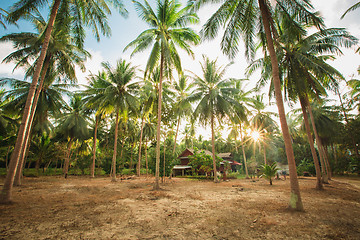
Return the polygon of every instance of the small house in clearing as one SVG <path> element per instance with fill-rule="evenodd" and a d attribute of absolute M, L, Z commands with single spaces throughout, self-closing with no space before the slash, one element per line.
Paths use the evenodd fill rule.
<path fill-rule="evenodd" d="M 190 161 L 189 157 L 193 155 L 195 153 L 193 149 L 186 148 L 178 157 L 179 161 L 180 159 L 180 164 L 173 167 L 172 174 L 175 176 L 180 175 L 185 176 L 183 175 L 188 175 L 192 173 L 192 167 L 188 165 Z M 220 153 L 216 155 L 224 160 L 221 164 L 222 166 L 217 170 L 222 171 L 224 170 L 223 166 L 225 162 L 229 163 L 233 171 L 235 170 L 235 166 L 238 165 L 242 165 L 242 164 L 235 161 L 233 159 L 232 153 L 228 152 L 230 153 Z M 197 153 L 199 153 L 203 151 L 208 155 L 212 156 L 212 152 L 211 152 L 207 150 L 198 150 Z"/>

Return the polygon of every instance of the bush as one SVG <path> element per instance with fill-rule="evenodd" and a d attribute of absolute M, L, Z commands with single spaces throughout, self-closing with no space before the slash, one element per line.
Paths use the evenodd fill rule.
<path fill-rule="evenodd" d="M 307 172 L 313 175 L 316 175 L 315 167 L 313 161 L 305 159 L 303 159 L 297 167 L 297 173 L 300 177 L 301 176 L 305 173 L 303 172 Z"/>
<path fill-rule="evenodd" d="M 133 169 L 122 169 L 120 173 L 122 175 L 133 175 L 135 172 L 135 170 Z"/>

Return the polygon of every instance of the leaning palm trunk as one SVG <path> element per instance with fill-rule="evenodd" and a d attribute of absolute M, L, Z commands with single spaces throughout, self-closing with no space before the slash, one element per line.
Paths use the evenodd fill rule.
<path fill-rule="evenodd" d="M 27 131 L 26 129 L 23 148 L 21 150 L 19 159 L 19 163 L 17 167 L 14 183 L 15 186 L 20 186 L 21 184 L 22 173 L 25 156 L 26 151 L 28 151 L 30 144 L 29 139 L 31 139 L 31 131 L 33 126 L 33 122 L 40 94 L 41 94 L 44 82 L 48 68 L 50 64 L 49 58 L 46 58 L 44 62 L 41 73 L 39 84 L 37 88 L 32 107 L 31 106 L 31 111 Z"/>
<path fill-rule="evenodd" d="M 158 116 L 157 123 L 157 135 L 156 139 L 157 143 L 156 148 L 156 162 L 155 177 L 154 190 L 158 190 L 160 189 L 159 182 L 159 178 L 160 152 L 160 147 L 161 141 L 160 143 L 161 123 L 161 117 L 162 97 L 162 86 L 164 66 L 164 47 L 162 46 L 161 54 L 160 69 L 159 89 L 158 102 L 158 107 L 157 118 Z"/>
<path fill-rule="evenodd" d="M 318 150 L 321 151 L 322 151 L 324 158 L 324 163 L 328 179 L 329 180 L 331 180 L 330 167 L 326 152 L 323 144 L 321 140 L 321 138 L 319 138 L 319 145 L 321 146 L 318 146 L 322 148 Z"/>
<path fill-rule="evenodd" d="M 115 128 L 114 148 L 114 149 L 112 161 L 112 172 L 111 170 L 112 178 L 111 182 L 116 182 L 116 165 L 117 149 L 118 131 L 119 114 L 119 110 L 116 110 Z"/>
<path fill-rule="evenodd" d="M 323 183 L 329 183 L 328 180 L 328 176 L 326 171 L 326 167 L 325 163 L 324 156 L 321 145 L 321 141 L 316 128 L 315 123 L 314 117 L 312 111 L 307 95 L 306 94 L 306 99 L 305 99 L 309 113 L 313 129 L 317 145 L 318 145 L 318 149 L 320 157 L 321 167 L 322 175 L 323 179 Z"/>
<path fill-rule="evenodd" d="M 249 178 L 247 164 L 245 150 L 244 143 L 244 139 L 242 135 L 242 131 L 241 124 L 240 125 L 240 136 L 242 140 L 242 150 L 244 161 L 245 168 L 246 178 L 247 179 Z"/>
<path fill-rule="evenodd" d="M 94 178 L 95 176 L 95 172 L 96 156 L 96 151 L 97 135 L 97 130 L 99 121 L 99 117 L 97 116 L 94 117 L 96 118 L 95 121 L 94 137 L 93 142 L 93 155 L 91 169 L 91 177 Z"/>
<path fill-rule="evenodd" d="M 1 194 L 0 198 L 0 202 L 4 203 L 11 202 L 11 193 L 16 172 L 17 167 L 19 163 L 19 159 L 25 140 L 25 133 L 29 127 L 30 112 L 33 105 L 33 101 L 37 84 L 45 58 L 50 39 L 51 34 L 57 13 L 61 0 L 55 0 L 51 12 L 49 20 L 45 34 L 41 52 L 37 63 L 36 64 L 35 70 L 32 81 L 27 98 L 21 123 L 19 129 L 15 146 L 14 151 L 11 157 L 8 174 L 7 174 Z"/>
<path fill-rule="evenodd" d="M 143 117 L 142 120 L 140 135 L 139 148 L 138 160 L 137 169 L 137 176 L 140 177 L 141 161 L 141 149 L 142 143 L 143 131 L 145 123 L 145 117 Z"/>
<path fill-rule="evenodd" d="M 177 122 L 177 128 L 175 137 L 174 141 L 173 154 L 174 155 L 175 154 L 177 139 L 179 129 L 180 121 L 180 117 L 179 115 Z"/>
<path fill-rule="evenodd" d="M 320 190 L 324 188 L 323 187 L 321 180 L 321 171 L 318 158 L 316 152 L 312 135 L 311 136 L 311 131 L 309 123 L 308 115 L 307 115 L 305 103 L 303 97 L 300 97 L 300 102 L 303 115 L 306 132 L 312 155 L 315 167 L 317 181 L 316 184 L 316 189 Z"/>
<path fill-rule="evenodd" d="M 267 43 L 267 47 L 269 52 L 271 61 L 273 82 L 275 93 L 276 101 L 278 109 L 281 127 L 283 135 L 285 146 L 286 153 L 288 161 L 289 169 L 290 180 L 291 194 L 290 203 L 289 207 L 294 210 L 303 211 L 303 207 L 301 198 L 299 185 L 297 177 L 296 165 L 293 151 L 291 138 L 286 120 L 286 117 L 283 102 L 281 90 L 281 86 L 279 74 L 278 62 L 273 43 L 273 39 L 270 27 L 271 18 L 267 4 L 265 0 L 258 0 L 262 18 L 262 22 L 264 27 Z"/>
<path fill-rule="evenodd" d="M 211 123 L 212 139 L 212 149 L 213 165 L 214 181 L 216 183 L 220 182 L 219 181 L 217 177 L 216 161 L 215 148 L 215 141 L 214 124 L 214 117 L 212 113 L 211 118 Z"/>

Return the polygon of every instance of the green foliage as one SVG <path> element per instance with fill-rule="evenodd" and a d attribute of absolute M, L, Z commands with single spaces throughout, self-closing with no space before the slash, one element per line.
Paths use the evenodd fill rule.
<path fill-rule="evenodd" d="M 212 156 L 205 153 L 205 151 L 198 152 L 197 153 L 195 149 L 195 154 L 189 157 L 190 161 L 189 162 L 189 166 L 192 166 L 193 172 L 193 174 L 197 175 L 203 173 L 210 175 L 210 174 L 213 170 L 213 161 Z M 216 156 L 216 167 L 219 168 L 222 161 L 222 159 Z"/>
<path fill-rule="evenodd" d="M 275 162 L 270 165 L 264 164 L 266 165 L 262 165 L 262 169 L 261 170 L 262 174 L 261 177 L 263 177 L 269 180 L 271 186 L 272 184 L 272 178 L 275 177 L 276 173 L 278 169 L 276 163 L 277 162 Z"/>
<path fill-rule="evenodd" d="M 317 175 L 316 174 L 315 168 L 313 160 L 303 159 L 297 167 L 297 174 L 300 176 L 302 176 L 304 172 L 307 172 L 313 175 Z"/>

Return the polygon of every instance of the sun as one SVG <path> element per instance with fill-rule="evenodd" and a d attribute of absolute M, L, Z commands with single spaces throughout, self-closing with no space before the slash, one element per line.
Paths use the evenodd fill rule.
<path fill-rule="evenodd" d="M 252 131 L 251 134 L 252 139 L 256 142 L 258 141 L 260 137 L 260 133 L 257 131 Z"/>

